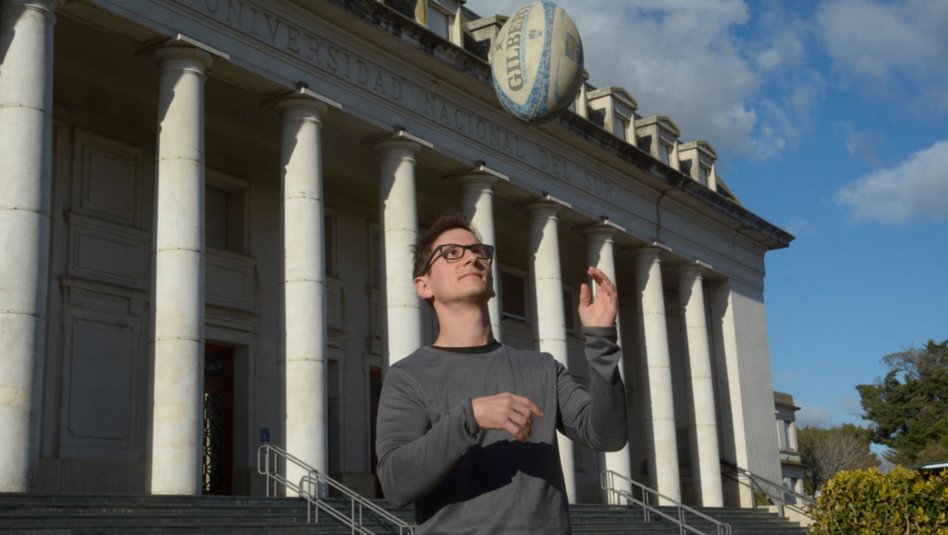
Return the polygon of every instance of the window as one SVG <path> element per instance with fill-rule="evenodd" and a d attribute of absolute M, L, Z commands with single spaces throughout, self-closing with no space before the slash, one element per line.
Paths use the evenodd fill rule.
<path fill-rule="evenodd" d="M 206 248 L 228 251 L 244 255 L 248 247 L 246 238 L 247 216 L 247 191 L 245 183 L 237 179 L 217 174 L 208 177 L 208 184 L 205 189 L 205 244 Z"/>
<path fill-rule="evenodd" d="M 525 280 L 523 276 L 505 270 L 501 271 L 502 303 L 503 308 L 502 315 L 503 318 L 523 322 L 527 322 L 526 293 Z"/>
<path fill-rule="evenodd" d="M 414 3 L 414 19 L 420 24 L 425 26 L 434 33 L 446 39 L 451 39 L 451 28 L 453 20 L 453 12 L 449 7 L 442 4 L 436 0 L 420 0 Z"/>
<path fill-rule="evenodd" d="M 629 120 L 626 118 L 619 115 L 615 115 L 613 125 L 613 134 L 620 139 L 628 141 L 627 136 L 628 129 L 629 125 Z"/>
<path fill-rule="evenodd" d="M 428 29 L 440 36 L 448 39 L 450 35 L 450 29 L 451 17 L 442 7 L 429 0 L 427 15 L 427 25 Z"/>
<path fill-rule="evenodd" d="M 206 247 L 211 248 L 225 250 L 227 249 L 228 224 L 228 193 L 222 190 L 210 187 L 206 189 L 205 198 L 205 237 Z"/>
<path fill-rule="evenodd" d="M 666 164 L 670 164 L 670 157 L 672 146 L 663 142 L 659 142 L 659 160 Z"/>
<path fill-rule="evenodd" d="M 699 165 L 699 171 L 698 182 L 707 187 L 709 183 L 709 178 L 711 175 L 711 167 L 703 164 Z"/>

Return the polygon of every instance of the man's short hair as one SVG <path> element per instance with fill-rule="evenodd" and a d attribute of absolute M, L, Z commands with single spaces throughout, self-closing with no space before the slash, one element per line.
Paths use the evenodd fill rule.
<path fill-rule="evenodd" d="M 470 225 L 467 219 L 461 214 L 457 212 L 444 212 L 433 223 L 417 236 L 412 248 L 413 252 L 413 277 L 423 276 L 425 265 L 432 253 L 434 243 L 440 235 L 449 230 L 456 229 L 468 230 L 480 240 L 480 236 Z"/>

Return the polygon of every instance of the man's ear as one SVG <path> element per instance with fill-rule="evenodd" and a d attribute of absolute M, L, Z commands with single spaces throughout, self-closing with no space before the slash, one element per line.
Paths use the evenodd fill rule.
<path fill-rule="evenodd" d="M 433 293 L 429 285 L 427 276 L 419 276 L 414 279 L 415 286 L 417 295 L 423 300 L 429 300 L 433 298 Z"/>

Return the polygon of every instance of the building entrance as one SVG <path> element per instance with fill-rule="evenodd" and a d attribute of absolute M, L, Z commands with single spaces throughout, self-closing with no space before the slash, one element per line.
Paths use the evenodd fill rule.
<path fill-rule="evenodd" d="M 234 349 L 209 344 L 205 346 L 204 399 L 203 494 L 228 495 L 233 494 L 234 445 Z"/>

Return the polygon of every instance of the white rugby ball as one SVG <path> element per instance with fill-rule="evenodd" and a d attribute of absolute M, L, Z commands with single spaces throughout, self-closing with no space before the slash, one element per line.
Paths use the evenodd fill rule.
<path fill-rule="evenodd" d="M 523 121 L 537 123 L 552 118 L 572 103 L 582 82 L 583 66 L 583 49 L 579 33 L 573 21 L 564 10 L 549 0 L 540 0 L 521 7 L 507 20 L 494 40 L 490 56 L 493 84 L 499 100 L 507 111 Z"/>

